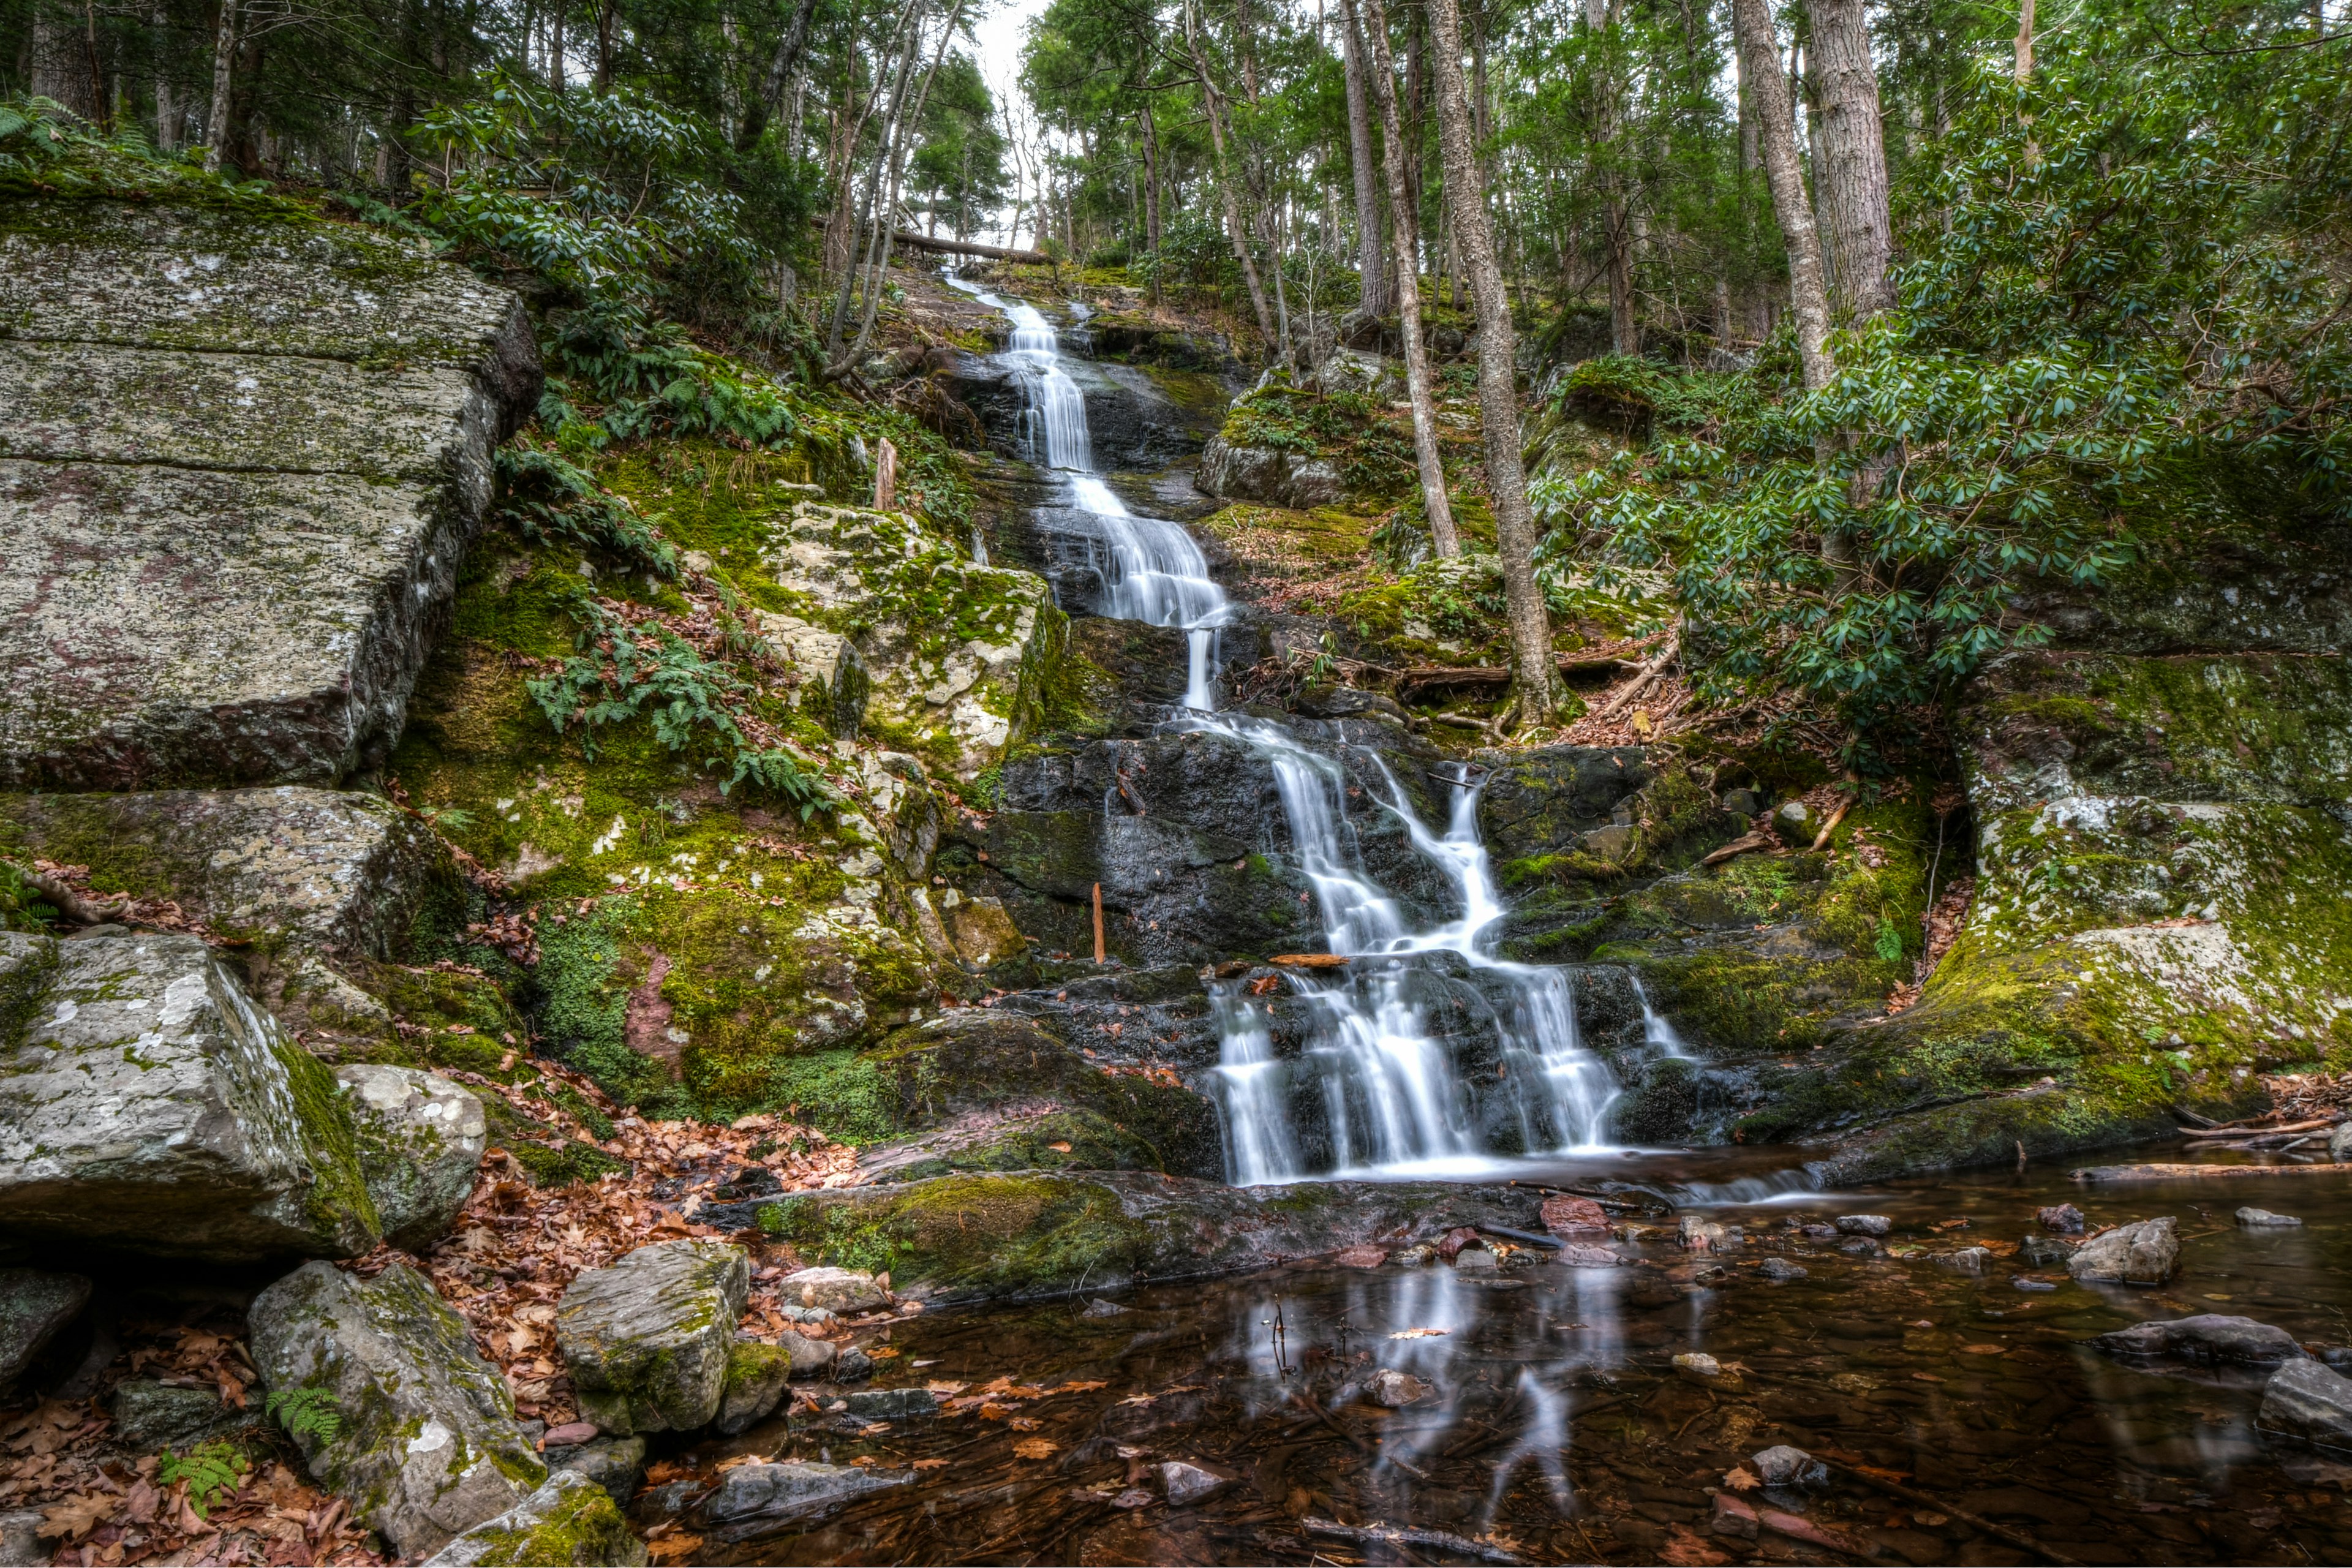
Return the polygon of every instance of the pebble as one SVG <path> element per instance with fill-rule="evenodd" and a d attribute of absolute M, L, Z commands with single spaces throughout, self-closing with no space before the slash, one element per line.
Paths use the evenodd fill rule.
<path fill-rule="evenodd" d="M 2053 1282 L 2023 1276 L 2013 1278 L 2011 1283 L 2017 1290 L 2031 1292 L 2053 1292 L 2059 1287 Z"/>
<path fill-rule="evenodd" d="M 1237 1477 L 1193 1462 L 1168 1461 L 1159 1466 L 1169 1504 L 1181 1507 L 1201 1500 L 1231 1484 Z"/>
<path fill-rule="evenodd" d="M 2298 1217 L 2278 1214 L 2257 1207 L 2248 1206 L 2236 1209 L 2234 1217 L 2240 1226 L 2252 1228 L 2300 1226 L 2304 1222 Z"/>
<path fill-rule="evenodd" d="M 1425 1396 L 1431 1390 L 1430 1384 L 1412 1375 L 1394 1369 L 1383 1368 L 1375 1373 L 1365 1387 L 1365 1394 L 1375 1404 L 1389 1409 L 1402 1408 Z"/>
<path fill-rule="evenodd" d="M 833 1374 L 835 1382 L 845 1383 L 860 1381 L 871 1374 L 874 1363 L 866 1351 L 854 1345 L 842 1351 L 835 1360 Z"/>
<path fill-rule="evenodd" d="M 1555 1260 L 1563 1266 L 1581 1268 L 1619 1267 L 1622 1260 L 1619 1255 L 1606 1247 L 1589 1243 L 1571 1242 L 1564 1245 L 1555 1256 Z"/>
<path fill-rule="evenodd" d="M 1836 1230 L 1843 1234 L 1884 1237 L 1891 1232 L 1893 1222 L 1889 1216 L 1878 1215 L 1850 1215 L 1838 1217 L 1835 1223 Z"/>
<path fill-rule="evenodd" d="M 1700 1376 L 1711 1378 L 1720 1376 L 1722 1369 L 1717 1358 L 1705 1352 L 1684 1352 L 1675 1354 L 1672 1360 L 1674 1365 Z"/>
<path fill-rule="evenodd" d="M 1759 1479 L 1769 1487 L 1819 1488 L 1827 1484 L 1829 1478 L 1828 1467 L 1806 1451 L 1790 1446 L 1781 1445 L 1768 1448 L 1751 1456 L 1750 1464 Z"/>
<path fill-rule="evenodd" d="M 2063 1235 L 2080 1235 L 2087 1228 L 2086 1217 L 2077 1206 L 2068 1203 L 2038 1209 L 2036 1218 L 2046 1230 Z"/>
<path fill-rule="evenodd" d="M 1839 1251 L 1859 1257 L 1874 1257 L 1881 1255 L 1883 1250 L 1877 1241 L 1866 1236 L 1859 1236 L 1849 1238 L 1840 1245 Z"/>
<path fill-rule="evenodd" d="M 1810 1239 L 1820 1240 L 1833 1240 L 1841 1234 L 1835 1226 L 1817 1223 L 1807 1223 L 1801 1227 L 1801 1234 Z"/>
<path fill-rule="evenodd" d="M 1981 1247 L 1971 1247 L 1940 1256 L 1936 1260 L 1939 1266 L 1962 1273 L 1979 1276 L 1987 1272 L 1994 1257 L 1988 1249 Z"/>

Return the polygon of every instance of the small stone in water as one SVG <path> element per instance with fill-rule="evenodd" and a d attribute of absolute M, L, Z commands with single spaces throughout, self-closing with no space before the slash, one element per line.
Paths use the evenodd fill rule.
<path fill-rule="evenodd" d="M 1394 1369 L 1384 1368 L 1376 1373 L 1366 1387 L 1366 1396 L 1375 1404 L 1390 1409 L 1403 1408 L 1430 1393 L 1430 1385 L 1419 1378 Z"/>
<path fill-rule="evenodd" d="M 1801 1234 L 1810 1239 L 1822 1240 L 1832 1240 L 1840 1234 L 1836 1226 L 1825 1224 L 1809 1223 L 1801 1226 Z"/>
<path fill-rule="evenodd" d="M 1539 1211 L 1546 1230 L 1558 1237 L 1606 1233 L 1611 1226 L 1606 1212 L 1594 1200 L 1568 1194 L 1553 1194 L 1545 1199 Z"/>
<path fill-rule="evenodd" d="M 2239 1207 L 2234 1217 L 2240 1226 L 2252 1228 L 2270 1227 L 2300 1226 L 2304 1222 L 2298 1217 L 2282 1215 L 2256 1207 Z"/>
<path fill-rule="evenodd" d="M 1192 1462 L 1169 1460 L 1159 1467 L 1169 1502 L 1173 1506 L 1184 1506 L 1206 1497 L 1230 1484 L 1236 1478 Z"/>
<path fill-rule="evenodd" d="M 1859 1236 L 1851 1237 L 1840 1245 L 1839 1251 L 1860 1257 L 1879 1256 L 1883 1250 L 1877 1241 L 1866 1236 Z"/>
<path fill-rule="evenodd" d="M 1825 1485 L 1830 1478 L 1827 1467 L 1805 1450 L 1781 1444 L 1751 1456 L 1750 1464 L 1758 1477 L 1769 1487 L 1791 1487 L 1814 1488 Z"/>
<path fill-rule="evenodd" d="M 1889 1216 L 1875 1215 L 1851 1215 L 1840 1216 L 1835 1222 L 1837 1230 L 1844 1234 L 1882 1237 L 1889 1234 L 1892 1228 L 1892 1221 Z"/>
<path fill-rule="evenodd" d="M 2036 1219 L 2048 1231 L 2065 1235 L 2080 1235 L 2085 1230 L 2087 1222 L 2083 1211 L 2070 1203 L 2038 1208 Z"/>
<path fill-rule="evenodd" d="M 1393 1255 L 1391 1261 L 1400 1267 L 1411 1268 L 1423 1267 L 1428 1264 L 1435 1255 L 1435 1249 L 1428 1245 L 1423 1244 L 1412 1247 Z"/>
<path fill-rule="evenodd" d="M 1103 1298 L 1096 1298 L 1078 1315 L 1085 1319 L 1105 1319 L 1125 1314 L 1131 1310 Z"/>
<path fill-rule="evenodd" d="M 1483 1247 L 1465 1247 L 1454 1257 L 1454 1265 L 1456 1269 L 1477 1271 L 1495 1269 L 1497 1266 L 1497 1261 L 1494 1254 Z"/>
<path fill-rule="evenodd" d="M 1674 1365 L 1703 1377 L 1714 1377 L 1721 1375 L 1721 1366 L 1717 1358 L 1705 1352 L 1685 1352 L 1675 1354 L 1672 1359 Z"/>
<path fill-rule="evenodd" d="M 2044 1280 L 2029 1276 L 2019 1276 L 2012 1279 L 2013 1288 L 2022 1291 L 2036 1292 L 2054 1292 L 2058 1287 L 2054 1282 Z"/>
<path fill-rule="evenodd" d="M 1972 1247 L 1938 1257 L 1936 1261 L 1941 1266 L 1965 1274 L 1980 1275 L 1986 1272 L 1993 1255 L 1985 1247 Z"/>
<path fill-rule="evenodd" d="M 1377 1268 L 1387 1261 L 1388 1254 L 1383 1248 L 1367 1245 L 1345 1248 L 1333 1255 L 1333 1261 L 1340 1266 L 1368 1269 Z"/>
<path fill-rule="evenodd" d="M 601 1429 L 591 1422 L 572 1422 L 547 1430 L 539 1446 L 543 1448 L 570 1447 L 586 1443 L 598 1436 Z"/>
<path fill-rule="evenodd" d="M 842 1351 L 835 1361 L 834 1374 L 835 1381 L 845 1383 L 859 1381 L 869 1375 L 873 1369 L 872 1360 L 866 1351 L 854 1345 Z"/>
<path fill-rule="evenodd" d="M 1685 1249 L 1697 1252 L 1707 1252 L 1715 1250 L 1726 1242 L 1726 1230 L 1721 1225 L 1685 1215 L 1679 1222 L 1677 1235 L 1678 1244 Z"/>
<path fill-rule="evenodd" d="M 1588 1243 L 1566 1243 L 1555 1256 L 1556 1261 L 1567 1267 L 1582 1268 L 1616 1268 L 1622 1261 L 1619 1255 L 1605 1247 Z"/>
<path fill-rule="evenodd" d="M 1769 1280 L 1782 1281 L 1808 1278 L 1808 1269 L 1777 1257 L 1765 1258 L 1760 1271 Z"/>

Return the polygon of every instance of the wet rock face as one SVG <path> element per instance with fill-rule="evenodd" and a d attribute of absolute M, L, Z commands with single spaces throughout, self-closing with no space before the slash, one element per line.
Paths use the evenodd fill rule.
<path fill-rule="evenodd" d="M 2165 1216 L 2125 1225 L 2083 1243 L 2068 1258 L 2068 1271 L 2075 1279 L 2089 1282 L 2153 1285 L 2164 1283 L 2179 1270 L 2179 1249 L 2176 1219 Z"/>
<path fill-rule="evenodd" d="M 351 1501 L 353 1516 L 383 1532 L 404 1559 L 431 1555 L 462 1533 L 516 1507 L 542 1482 L 546 1471 L 523 1436 L 505 1380 L 481 1360 L 465 1324 L 416 1270 L 397 1262 L 370 1280 L 313 1261 L 259 1294 L 248 1312 L 251 1351 L 269 1392 L 315 1388 L 331 1396 L 341 1428 L 331 1439 L 306 1426 L 294 1433 L 313 1475 L 330 1490 Z"/>
<path fill-rule="evenodd" d="M 1304 457 L 1269 447 L 1234 446 L 1220 436 L 1211 437 L 1202 448 L 1194 482 L 1205 493 L 1226 500 L 1303 510 L 1345 503 L 1350 494 L 1336 466 L 1326 459 Z"/>
<path fill-rule="evenodd" d="M 583 1272 L 567 1288 L 556 1315 L 557 1337 L 572 1375 L 583 1415 L 604 1431 L 620 1434 L 698 1428 L 712 1421 L 722 1403 L 736 1325 L 749 1292 L 748 1261 L 742 1248 L 714 1242 L 683 1239 L 639 1247 L 608 1268 Z"/>
<path fill-rule="evenodd" d="M 646 1544 L 631 1531 L 611 1496 L 593 1479 L 579 1471 L 565 1468 L 551 1474 L 541 1487 L 509 1510 L 465 1532 L 428 1558 L 422 1568 L 500 1568 L 508 1564 L 528 1563 L 553 1568 L 644 1568 L 649 1560 Z"/>
<path fill-rule="evenodd" d="M 452 596 L 458 561 L 490 499 L 490 448 L 536 405 L 541 370 L 518 300 L 399 241 L 341 225 L 97 202 L 22 203 L 0 245 L 0 310 L 15 339 L 0 387 L 0 547 L 16 566 L 0 590 L 0 782 L 19 788 L 107 790 L 263 783 L 331 783 L 380 763 L 399 733 L 416 674 Z"/>
<path fill-rule="evenodd" d="M 1088 359 L 1072 351 L 1083 346 L 1074 339 L 1066 341 L 1061 364 L 1084 398 L 1095 468 L 1105 472 L 1157 468 L 1201 450 L 1222 418 L 1222 398 L 1213 409 L 1171 397 L 1159 377 L 1138 366 Z M 1026 367 L 1013 356 L 958 354 L 947 379 L 950 391 L 974 412 L 988 433 L 990 448 L 1003 457 L 1023 461 L 1039 461 L 1024 420 L 1030 405 Z"/>
<path fill-rule="evenodd" d="M 1588 833 L 1611 825 L 1617 806 L 1656 777 L 1643 747 L 1554 746 L 1517 754 L 1506 764 L 1496 768 L 1479 798 L 1479 824 L 1490 856 L 1497 864 L 1577 849 Z"/>
<path fill-rule="evenodd" d="M 2313 1360 L 2287 1362 L 2268 1382 L 2257 1416 L 2256 1426 L 2267 1437 L 2302 1443 L 2336 1451 L 2352 1450 L 2352 1381 Z"/>
<path fill-rule="evenodd" d="M 2095 1337 L 2092 1342 L 2104 1352 L 2124 1359 L 2179 1359 L 2206 1363 L 2273 1364 L 2302 1359 L 2305 1353 L 2294 1337 L 2285 1330 L 2245 1317 L 2207 1313 L 2175 1320 L 2147 1322 Z"/>
<path fill-rule="evenodd" d="M 362 1177 L 349 1114 L 326 1068 L 289 1042 L 198 938 L 99 931 L 63 942 L 0 932 L 0 991 L 26 1024 L 15 1038 L 0 1044 L 0 1232 L 28 1240 L 227 1262 L 299 1256 L 352 1257 L 377 1240 L 377 1218 Z"/>
<path fill-rule="evenodd" d="M 702 1528 L 724 1540 L 745 1539 L 787 1522 L 828 1514 L 857 1496 L 911 1481 L 912 1471 L 892 1473 L 821 1463 L 742 1465 L 727 1470 L 715 1491 L 695 1506 L 694 1519 Z"/>

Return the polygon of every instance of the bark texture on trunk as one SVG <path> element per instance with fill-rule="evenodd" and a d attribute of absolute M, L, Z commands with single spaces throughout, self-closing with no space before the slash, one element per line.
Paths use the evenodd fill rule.
<path fill-rule="evenodd" d="M 1548 611 L 1532 561 L 1537 534 L 1527 494 L 1515 377 L 1515 336 L 1493 240 L 1472 135 L 1472 120 L 1461 61 L 1462 50 L 1456 0 L 1428 0 L 1444 181 L 1455 246 L 1468 277 L 1478 322 L 1478 384 L 1488 483 L 1495 518 L 1513 646 L 1520 720 L 1524 722 L 1547 722 L 1558 707 L 1558 683 Z"/>
<path fill-rule="evenodd" d="M 237 41 L 236 31 L 238 0 L 221 0 L 213 64 L 212 92 L 206 122 L 204 166 L 208 174 L 220 172 L 232 108 L 232 70 Z"/>
<path fill-rule="evenodd" d="M 1816 186 L 1827 235 L 1826 256 L 1832 300 L 1858 320 L 1867 319 L 1893 303 L 1886 275 L 1892 248 L 1889 194 L 1878 86 L 1862 0 L 1805 0 L 1811 35 L 1807 61 L 1815 88 L 1817 116 L 1813 122 Z"/>
<path fill-rule="evenodd" d="M 1835 371 L 1828 351 L 1829 313 L 1823 281 L 1820 241 L 1795 145 L 1793 110 L 1787 78 L 1782 74 L 1769 0 L 1732 0 L 1735 33 L 1758 123 L 1758 136 L 1773 205 L 1790 263 L 1791 307 L 1797 317 L 1797 336 L 1804 385 L 1810 390 L 1826 385 Z"/>
<path fill-rule="evenodd" d="M 1382 317 L 1391 309 L 1383 242 L 1366 79 L 1365 52 L 1352 9 L 1339 18 L 1350 151 L 1357 216 L 1361 292 L 1359 311 L 1366 317 Z"/>
<path fill-rule="evenodd" d="M 739 151 L 748 152 L 756 145 L 772 117 L 782 102 L 786 86 L 806 47 L 816 0 L 799 0 L 792 23 L 779 44 L 765 71 L 760 89 L 747 110 L 735 141 Z"/>
<path fill-rule="evenodd" d="M 1368 74 L 1381 121 L 1385 152 L 1383 165 L 1390 203 L 1391 236 L 1396 267 L 1396 298 L 1401 321 L 1418 474 L 1434 550 L 1441 558 L 1457 557 L 1462 550 L 1450 509 L 1436 433 L 1433 395 L 1423 336 L 1415 253 L 1418 242 L 1404 169 L 1405 141 L 1402 133 L 1383 0 L 1362 0 L 1360 30 L 1369 46 Z M 1359 23 L 1358 0 L 1341 0 L 1349 24 Z"/>

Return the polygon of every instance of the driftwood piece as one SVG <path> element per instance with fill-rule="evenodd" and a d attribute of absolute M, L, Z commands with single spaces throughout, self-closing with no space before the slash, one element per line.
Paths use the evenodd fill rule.
<path fill-rule="evenodd" d="M 2091 1184 L 2105 1184 L 2184 1179 L 2234 1179 L 2326 1173 L 2352 1176 L 2352 1163 L 2330 1163 L 2269 1165 L 2240 1165 L 2169 1163 L 2089 1167 L 2069 1172 L 2069 1179 Z"/>
<path fill-rule="evenodd" d="M 1525 1560 L 1497 1546 L 1442 1531 L 1418 1528 L 1379 1525 L 1352 1526 L 1310 1517 L 1300 1521 L 1302 1528 L 1310 1535 L 1360 1543 L 1419 1548 L 1473 1558 L 1484 1563 L 1516 1566 Z"/>
<path fill-rule="evenodd" d="M 1761 831 L 1754 831 L 1715 850 L 1702 859 L 1701 866 L 1710 867 L 1727 862 L 1748 852 L 1772 848 L 1779 842 L 1771 833 Z"/>
<path fill-rule="evenodd" d="M 1345 968 L 1350 961 L 1348 955 L 1327 953 L 1294 953 L 1273 956 L 1268 962 L 1275 966 L 1296 968 Z"/>

